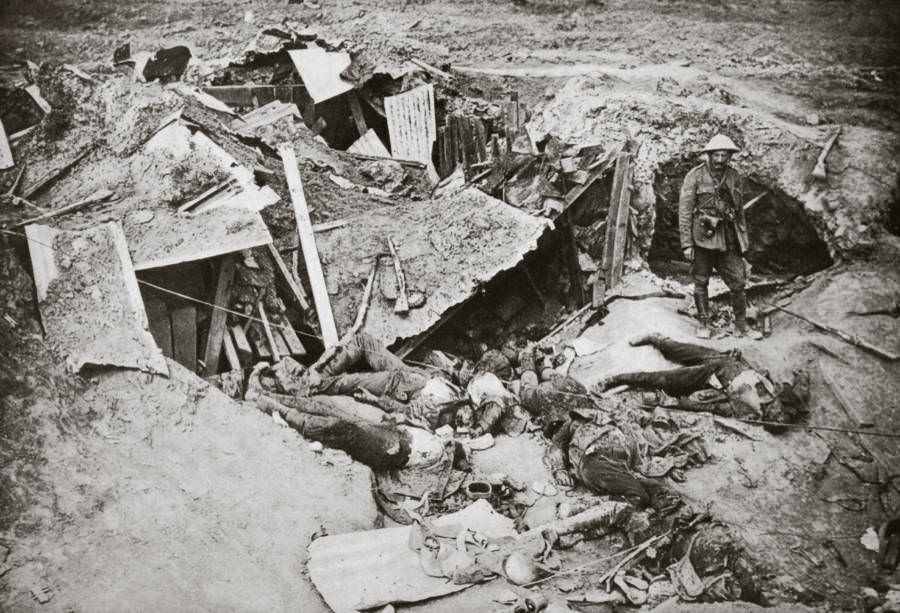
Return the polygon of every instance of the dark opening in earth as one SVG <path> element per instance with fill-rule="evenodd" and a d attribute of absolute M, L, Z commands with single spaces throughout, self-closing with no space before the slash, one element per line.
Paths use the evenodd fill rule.
<path fill-rule="evenodd" d="M 745 256 L 755 272 L 766 274 L 807 274 L 829 267 L 832 263 L 826 244 L 822 241 L 800 203 L 780 190 L 774 189 L 751 177 L 745 177 L 744 186 L 747 201 L 765 192 L 765 196 L 746 212 L 750 241 L 750 247 Z M 650 268 L 657 274 L 668 275 L 686 271 L 688 265 L 681 251 L 678 229 L 678 204 L 680 188 L 685 174 L 698 163 L 693 157 L 672 159 L 660 165 L 654 177 L 657 212 L 654 234 L 649 255 Z"/>

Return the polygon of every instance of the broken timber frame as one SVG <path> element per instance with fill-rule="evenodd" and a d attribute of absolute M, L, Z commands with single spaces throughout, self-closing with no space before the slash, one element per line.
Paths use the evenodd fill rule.
<path fill-rule="evenodd" d="M 204 356 L 205 375 L 214 375 L 218 373 L 219 360 L 223 346 L 223 340 L 227 334 L 226 324 L 228 301 L 236 264 L 233 254 L 227 254 L 221 258 L 211 317 Z"/>
<path fill-rule="evenodd" d="M 299 237 L 321 330 L 323 342 L 326 348 L 338 344 L 338 336 L 319 256 L 316 247 L 314 235 L 293 145 L 289 143 L 280 143 L 277 148 L 283 162 L 286 177 L 295 212 Z"/>
<path fill-rule="evenodd" d="M 607 222 L 602 265 L 604 279 L 598 279 L 598 283 L 605 283 L 606 288 L 612 288 L 621 281 L 628 230 L 631 195 L 631 180 L 632 176 L 631 159 L 631 153 L 624 151 L 618 154 L 613 180 Z"/>
<path fill-rule="evenodd" d="M 276 247 L 271 242 L 267 246 L 272 259 L 302 310 L 306 312 L 309 308 L 309 304 L 306 294 L 300 285 L 295 282 L 293 276 L 287 267 Z"/>

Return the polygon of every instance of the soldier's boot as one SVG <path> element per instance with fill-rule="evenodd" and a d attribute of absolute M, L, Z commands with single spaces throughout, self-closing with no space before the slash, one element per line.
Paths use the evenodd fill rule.
<path fill-rule="evenodd" d="M 754 340 L 761 340 L 762 334 L 756 330 L 749 327 L 746 317 L 747 307 L 746 292 L 742 289 L 738 290 L 732 290 L 731 294 L 731 298 L 734 314 L 735 336 L 740 337 L 746 336 Z"/>
<path fill-rule="evenodd" d="M 695 305 L 697 310 L 697 317 L 700 323 L 696 330 L 696 337 L 702 339 L 707 339 L 711 338 L 711 331 L 709 327 L 709 321 L 710 317 L 708 291 L 708 286 L 696 284 L 694 290 Z"/>

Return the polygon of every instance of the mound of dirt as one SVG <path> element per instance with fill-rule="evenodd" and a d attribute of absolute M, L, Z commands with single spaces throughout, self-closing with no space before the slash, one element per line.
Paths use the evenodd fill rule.
<path fill-rule="evenodd" d="M 699 164 L 699 152 L 714 133 L 725 132 L 743 149 L 733 158 L 735 168 L 759 187 L 773 191 L 779 200 L 793 202 L 806 214 L 834 257 L 872 246 L 885 231 L 894 197 L 894 187 L 900 177 L 900 140 L 896 133 L 846 125 L 827 159 L 828 179 L 823 181 L 812 178 L 811 174 L 826 138 L 838 126 L 818 127 L 785 121 L 732 93 L 726 96 L 697 95 L 688 85 L 717 83 L 708 76 L 663 65 L 629 70 L 611 70 L 597 76 L 573 78 L 526 126 L 535 143 L 551 134 L 566 142 L 612 147 L 630 135 L 641 143 L 635 161 L 633 206 L 640 219 L 655 218 L 656 195 L 653 180 L 666 164 L 688 158 Z M 641 255 L 646 256 L 652 233 L 643 232 L 636 244 Z M 718 85 L 712 89 L 719 92 L 726 85 Z M 676 91 L 672 91 L 672 83 L 680 83 Z"/>
<path fill-rule="evenodd" d="M 23 378 L 30 391 L 4 397 L 1 416 L 5 435 L 0 542 L 11 550 L 0 606 L 3 610 L 80 611 L 160 610 L 328 611 L 304 576 L 307 545 L 317 535 L 373 528 L 378 514 L 370 492 L 371 471 L 340 452 L 313 453 L 301 437 L 249 406 L 240 405 L 170 361 L 171 380 L 126 371 L 102 372 L 88 380 L 65 376 L 49 367 L 38 351 Z M 52 601 L 40 606 L 30 592 L 47 588 Z"/>

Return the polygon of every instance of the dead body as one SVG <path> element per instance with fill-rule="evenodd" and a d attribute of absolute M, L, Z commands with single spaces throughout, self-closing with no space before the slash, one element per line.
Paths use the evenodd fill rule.
<path fill-rule="evenodd" d="M 678 342 L 658 334 L 650 334 L 631 341 L 632 345 L 653 345 L 666 359 L 684 365 L 678 368 L 664 371 L 623 373 L 606 379 L 598 385 L 602 390 L 621 385 L 647 390 L 659 390 L 678 399 L 674 403 L 684 410 L 705 411 L 727 417 L 761 420 L 780 423 L 794 423 L 808 413 L 809 377 L 804 371 L 795 371 L 791 385 L 772 383 L 766 374 L 752 367 L 739 353 L 731 352 L 725 353 L 695 344 Z M 719 382 L 722 390 L 712 389 L 709 382 L 714 375 Z"/>

